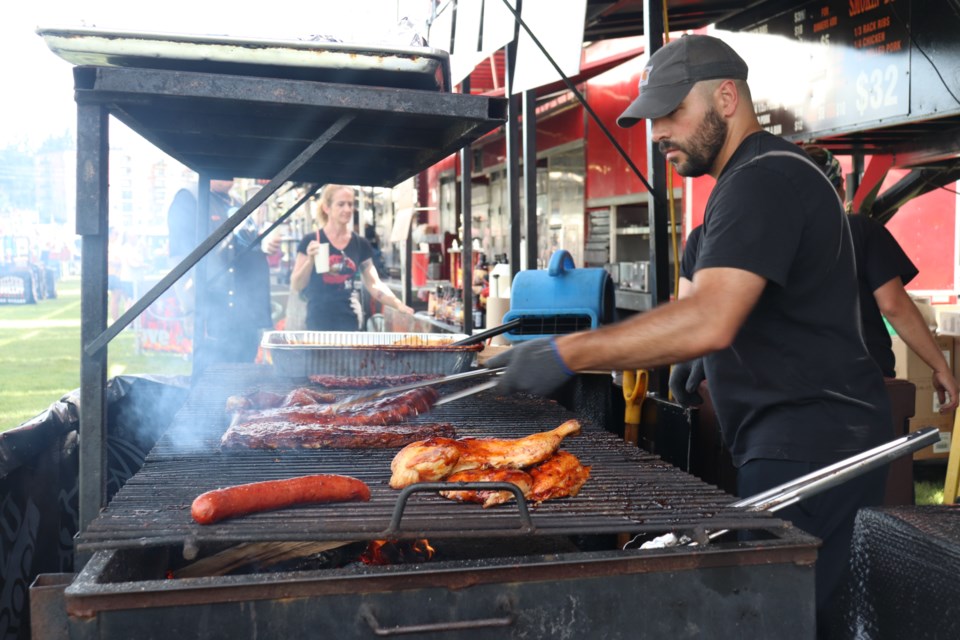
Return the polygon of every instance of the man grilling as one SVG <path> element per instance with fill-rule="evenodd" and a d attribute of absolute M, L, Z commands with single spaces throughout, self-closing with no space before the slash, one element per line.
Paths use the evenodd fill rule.
<path fill-rule="evenodd" d="M 645 118 L 651 120 L 653 140 L 682 177 L 713 176 L 717 181 L 707 203 L 700 250 L 688 296 L 617 324 L 590 331 L 526 342 L 489 361 L 489 367 L 507 366 L 499 390 L 550 395 L 578 371 L 601 369 L 623 370 L 658 367 L 703 356 L 708 383 L 725 442 L 738 469 L 738 493 L 745 498 L 882 443 L 892 431 L 889 403 L 880 371 L 869 356 L 860 333 L 853 248 L 844 213 L 831 184 L 799 147 L 763 131 L 753 110 L 745 61 L 724 42 L 711 36 L 690 35 L 671 42 L 653 54 L 641 75 L 639 95 L 617 121 L 626 128 Z M 864 475 L 778 513 L 823 541 L 816 568 L 818 627 L 825 634 L 833 616 L 829 609 L 846 570 L 855 515 L 859 508 L 881 503 L 886 469 Z"/>

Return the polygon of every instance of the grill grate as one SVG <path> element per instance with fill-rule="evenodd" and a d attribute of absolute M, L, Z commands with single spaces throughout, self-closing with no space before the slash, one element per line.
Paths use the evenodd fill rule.
<path fill-rule="evenodd" d="M 567 438 L 562 446 L 592 467 L 591 477 L 577 497 L 550 501 L 529 508 L 533 530 L 525 530 L 516 503 L 490 508 L 452 502 L 432 493 L 414 492 L 404 506 L 397 530 L 390 529 L 400 492 L 389 488 L 390 463 L 397 450 L 246 451 L 222 454 L 217 447 L 228 420 L 222 409 L 227 396 L 259 386 L 266 390 L 290 389 L 292 382 L 267 376 L 261 367 L 237 365 L 215 369 L 196 387 L 169 430 L 154 447 L 140 471 L 134 475 L 76 541 L 79 550 L 151 546 L 186 543 L 303 540 L 364 540 L 419 537 L 446 538 L 489 536 L 598 534 L 603 533 L 658 533 L 707 527 L 711 529 L 769 528 L 783 525 L 765 513 L 751 513 L 728 507 L 735 498 L 592 425 L 585 424 L 581 434 Z M 246 516 L 207 526 L 195 525 L 190 516 L 191 502 L 202 492 L 224 486 L 317 473 L 352 475 L 370 484 L 372 495 L 370 502 L 304 506 Z M 485 393 L 442 406 L 416 420 L 451 422 L 460 436 L 514 438 L 550 429 L 575 416 L 556 403 L 536 398 L 508 398 Z"/>

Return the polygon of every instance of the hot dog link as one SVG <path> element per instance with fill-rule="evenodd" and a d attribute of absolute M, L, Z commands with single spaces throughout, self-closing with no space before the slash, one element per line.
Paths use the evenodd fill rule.
<path fill-rule="evenodd" d="M 224 519 L 252 513 L 278 509 L 298 504 L 340 502 L 357 500 L 366 502 L 370 497 L 370 490 L 367 484 L 360 480 L 348 476 L 319 474 L 286 479 L 257 482 L 209 491 L 197 497 L 192 504 L 191 515 L 198 524 L 212 524 Z"/>

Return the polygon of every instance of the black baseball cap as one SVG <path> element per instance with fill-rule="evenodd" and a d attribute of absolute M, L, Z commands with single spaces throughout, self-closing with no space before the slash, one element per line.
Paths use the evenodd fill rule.
<path fill-rule="evenodd" d="M 640 75 L 639 95 L 619 117 L 616 124 L 627 129 L 641 120 L 663 117 L 674 111 L 697 82 L 710 79 L 747 79 L 748 67 L 744 60 L 725 42 L 713 36 L 701 35 L 686 35 L 665 45 L 652 55 Z"/>

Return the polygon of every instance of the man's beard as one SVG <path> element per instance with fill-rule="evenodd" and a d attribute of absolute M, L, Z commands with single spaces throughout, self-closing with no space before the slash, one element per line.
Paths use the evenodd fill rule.
<path fill-rule="evenodd" d="M 727 123 L 712 105 L 707 112 L 701 124 L 686 144 L 679 144 L 670 140 L 664 140 L 659 143 L 659 150 L 664 154 L 673 149 L 683 152 L 687 158 L 685 162 L 675 162 L 675 168 L 680 175 L 686 177 L 697 177 L 707 174 L 713 165 L 725 141 L 728 130 Z"/>

